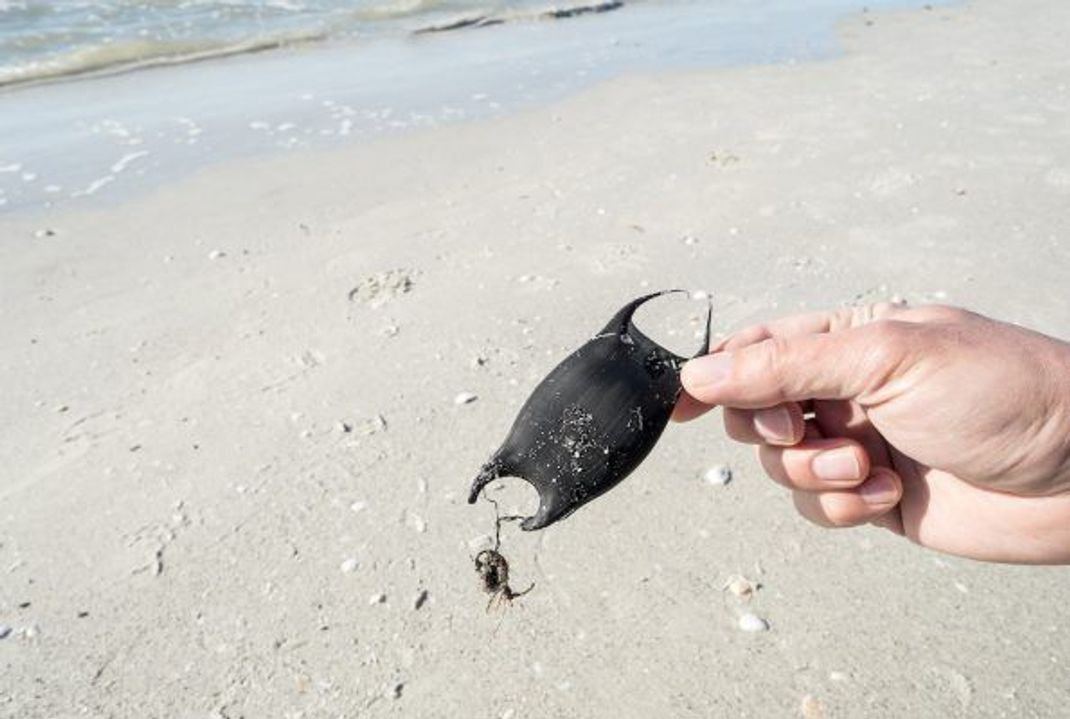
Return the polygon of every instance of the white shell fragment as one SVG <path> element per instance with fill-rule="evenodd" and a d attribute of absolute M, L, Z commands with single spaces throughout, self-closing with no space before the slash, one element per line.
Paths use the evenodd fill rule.
<path fill-rule="evenodd" d="M 424 533 L 427 529 L 427 523 L 422 517 L 414 512 L 409 511 L 406 515 L 406 525 L 418 533 Z"/>
<path fill-rule="evenodd" d="M 478 397 L 477 395 L 469 392 L 461 392 L 454 397 L 454 404 L 459 406 L 469 404 L 475 401 Z"/>
<path fill-rule="evenodd" d="M 365 501 L 361 501 L 357 500 L 350 504 L 350 510 L 355 513 L 360 513 L 366 508 L 367 504 Z"/>
<path fill-rule="evenodd" d="M 766 631 L 770 628 L 768 622 L 755 614 L 748 612 L 743 614 L 739 617 L 738 624 L 739 628 L 745 632 L 759 632 Z"/>
<path fill-rule="evenodd" d="M 705 481 L 714 486 L 724 486 L 730 483 L 733 477 L 731 468 L 726 465 L 715 465 L 707 470 L 704 475 Z"/>
<path fill-rule="evenodd" d="M 354 558 L 346 558 L 340 565 L 340 570 L 345 573 L 352 573 L 358 568 L 359 564 L 358 560 Z"/>
<path fill-rule="evenodd" d="M 753 595 L 757 588 L 757 584 L 741 575 L 731 576 L 721 590 L 728 591 L 735 596 L 742 599 L 748 599 Z"/>
<path fill-rule="evenodd" d="M 369 605 L 374 605 L 381 604 L 385 603 L 387 599 L 387 595 L 384 593 L 378 593 L 373 595 L 369 599 Z"/>
<path fill-rule="evenodd" d="M 813 695 L 807 694 L 801 698 L 799 710 L 800 716 L 804 719 L 821 719 L 825 716 L 823 703 Z"/>

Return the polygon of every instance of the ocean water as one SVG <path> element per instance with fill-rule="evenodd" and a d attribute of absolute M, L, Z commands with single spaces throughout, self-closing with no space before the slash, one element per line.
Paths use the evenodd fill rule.
<path fill-rule="evenodd" d="M 36 0 L 0 0 L 0 79 L 0 149 L 0 214 L 117 202 L 133 193 L 151 190 L 212 164 L 249 156 L 314 149 L 493 116 L 549 102 L 621 74 L 759 63 L 803 62 L 831 57 L 840 51 L 835 26 L 846 14 L 941 4 L 923 0 L 639 0 L 562 3 L 554 15 L 545 1 L 385 0 L 75 0 L 47 3 Z M 560 9 L 600 6 L 604 12 L 562 13 Z M 424 28 L 463 25 L 449 31 L 420 33 Z"/>
<path fill-rule="evenodd" d="M 402 34 L 454 23 L 533 20 L 555 9 L 595 8 L 604 2 L 551 5 L 545 0 L 281 0 L 71 0 L 55 2 L 40 0 L 0 0 L 0 86 L 107 70 L 175 63 L 333 39 L 366 39 Z"/>

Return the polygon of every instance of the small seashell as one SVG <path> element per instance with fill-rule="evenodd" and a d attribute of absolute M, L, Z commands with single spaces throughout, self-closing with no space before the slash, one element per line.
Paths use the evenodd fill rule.
<path fill-rule="evenodd" d="M 365 509 L 368 504 L 364 501 L 354 501 L 350 506 L 351 511 L 355 513 L 359 513 Z"/>
<path fill-rule="evenodd" d="M 372 417 L 360 423 L 360 430 L 363 435 L 370 436 L 386 430 L 387 428 L 387 422 L 385 418 L 382 414 L 377 414 Z"/>
<path fill-rule="evenodd" d="M 359 564 L 357 559 L 353 558 L 346 558 L 340 565 L 340 570 L 345 573 L 352 573 L 358 568 Z"/>
<path fill-rule="evenodd" d="M 208 255 L 209 259 L 213 260 L 217 260 L 226 257 L 226 252 L 221 250 L 213 250 Z"/>
<path fill-rule="evenodd" d="M 730 578 L 728 582 L 724 585 L 723 589 L 728 591 L 738 598 L 749 599 L 757 589 L 757 585 L 741 575 L 737 575 Z"/>
<path fill-rule="evenodd" d="M 369 599 L 369 605 L 374 605 L 381 604 L 385 603 L 387 599 L 387 595 L 384 593 L 378 593 L 373 595 Z"/>
<path fill-rule="evenodd" d="M 743 614 L 739 617 L 738 624 L 739 628 L 745 632 L 759 632 L 766 631 L 770 628 L 768 622 L 762 618 L 752 613 L 748 612 Z"/>
<path fill-rule="evenodd" d="M 823 719 L 824 715 L 824 707 L 822 702 L 812 695 L 808 694 L 801 698 L 799 710 L 801 716 L 805 719 Z"/>
<path fill-rule="evenodd" d="M 470 404 L 478 399 L 478 395 L 468 392 L 461 392 L 454 397 L 454 404 L 460 406 Z"/>
<path fill-rule="evenodd" d="M 724 486 L 730 483 L 733 477 L 731 469 L 726 465 L 715 465 L 707 470 L 704 475 L 705 482 L 715 486 Z"/>
<path fill-rule="evenodd" d="M 406 518 L 406 524 L 418 533 L 423 533 L 427 530 L 427 525 L 424 519 L 414 512 L 408 512 Z"/>
<path fill-rule="evenodd" d="M 679 289 L 645 295 L 626 304 L 596 336 L 568 356 L 537 386 L 520 411 L 504 443 L 483 466 L 470 489 L 468 503 L 474 504 L 485 486 L 499 477 L 518 477 L 530 483 L 539 493 L 539 510 L 520 525 L 526 532 L 549 526 L 615 486 L 631 473 L 653 448 L 667 424 L 681 390 L 679 372 L 685 360 L 652 341 L 636 328 L 632 320 L 635 310 L 648 301 Z M 699 353 L 707 351 L 712 308 L 708 305 L 705 337 Z"/>
<path fill-rule="evenodd" d="M 13 631 L 13 627 L 6 625 L 0 625 L 0 640 L 4 639 L 11 635 Z"/>

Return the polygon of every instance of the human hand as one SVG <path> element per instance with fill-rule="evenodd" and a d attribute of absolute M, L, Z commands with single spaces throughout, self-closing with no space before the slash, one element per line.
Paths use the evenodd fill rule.
<path fill-rule="evenodd" d="M 683 392 L 674 418 L 687 421 L 715 405 L 723 406 L 726 432 L 737 441 L 755 444 L 762 467 L 775 480 L 792 490 L 797 511 L 820 526 L 841 527 L 873 522 L 932 549 L 982 560 L 1027 563 L 1070 563 L 1070 343 L 952 307 L 883 304 L 786 318 L 741 330 L 711 347 L 711 354 L 689 361 L 682 370 Z"/>

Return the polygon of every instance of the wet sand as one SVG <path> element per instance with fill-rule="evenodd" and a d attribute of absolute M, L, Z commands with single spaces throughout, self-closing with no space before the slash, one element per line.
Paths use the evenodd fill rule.
<path fill-rule="evenodd" d="M 507 526 L 502 541 L 518 588 L 536 587 L 510 607 L 488 611 L 471 560 L 493 532 L 493 509 L 464 503 L 469 483 L 539 379 L 626 300 L 649 289 L 680 286 L 711 292 L 719 332 L 788 312 L 891 298 L 954 303 L 1069 337 L 1070 59 L 1063 48 L 1070 7 L 1050 0 L 1009 4 L 983 0 L 955 8 L 858 16 L 840 25 L 847 56 L 826 62 L 627 76 L 545 107 L 338 148 L 229 162 L 120 203 L 0 218 L 0 366 L 6 379 L 0 425 L 0 623 L 2 716 L 334 717 L 338 716 L 503 717 L 603 716 L 1058 717 L 1070 701 L 1067 570 L 986 565 L 929 553 L 876 528 L 831 532 L 804 524 L 781 489 L 763 477 L 749 450 L 726 440 L 716 416 L 669 429 L 649 459 L 617 489 L 546 531 L 526 536 Z M 702 305 L 678 301 L 639 317 L 640 325 L 682 347 L 692 344 Z M 535 495 L 518 483 L 505 483 L 497 494 L 506 510 L 531 512 Z M 748 599 L 724 589 L 739 574 L 760 586 Z M 729 465 L 734 479 L 723 487 L 702 478 L 715 465 Z"/>

